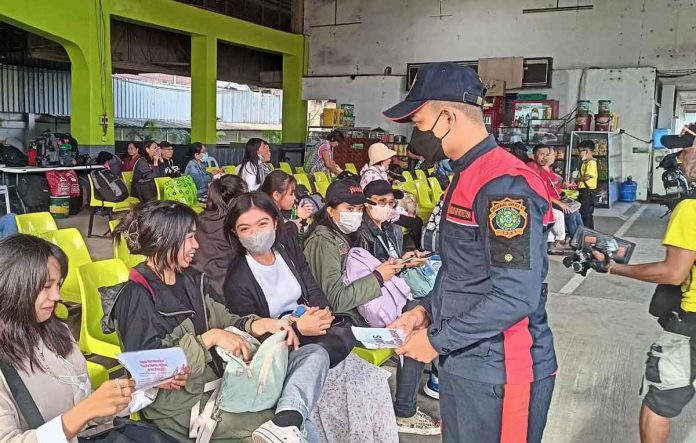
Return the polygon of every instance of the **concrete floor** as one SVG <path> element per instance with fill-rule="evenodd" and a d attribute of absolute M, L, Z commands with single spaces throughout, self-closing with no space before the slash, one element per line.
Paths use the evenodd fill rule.
<path fill-rule="evenodd" d="M 549 320 L 554 333 L 556 350 L 560 368 L 543 443 L 632 443 L 638 441 L 637 425 L 640 402 L 638 391 L 644 367 L 645 354 L 660 328 L 646 309 L 654 286 L 620 277 L 591 273 L 585 278 L 578 278 L 563 266 L 559 257 L 551 257 L 548 281 L 550 288 L 548 307 Z M 668 219 L 660 219 L 665 209 L 656 205 L 618 204 L 610 210 L 598 210 L 595 217 L 597 229 L 604 232 L 615 233 L 638 244 L 631 263 L 649 262 L 662 259 L 665 254 L 660 242 Z M 692 403 L 674 423 L 671 442 L 696 442 L 696 406 Z M 88 245 L 95 259 L 111 258 L 112 254 L 111 241 L 103 239 L 88 239 Z M 86 233 L 88 216 L 84 213 L 59 222 L 60 227 L 76 226 Z M 439 417 L 439 403 L 421 394 L 418 405 L 426 412 Z M 438 442 L 441 438 L 401 435 L 401 442 Z M 95 233 L 106 229 L 105 219 L 97 219 Z M 392 390 L 395 377 L 391 377 Z M 394 373 L 395 367 L 387 367 Z"/>

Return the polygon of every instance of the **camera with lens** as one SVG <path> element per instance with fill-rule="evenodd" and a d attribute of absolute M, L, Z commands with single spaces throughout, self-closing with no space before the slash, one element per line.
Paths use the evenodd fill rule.
<path fill-rule="evenodd" d="M 573 253 L 563 259 L 564 266 L 568 268 L 572 268 L 575 273 L 585 276 L 588 270 L 592 269 L 603 272 L 610 259 L 617 263 L 624 264 L 628 263 L 635 247 L 635 243 L 585 227 L 580 227 L 571 241 L 571 245 L 573 248 Z M 602 253 L 605 257 L 604 261 L 597 260 L 592 253 L 595 251 Z"/>

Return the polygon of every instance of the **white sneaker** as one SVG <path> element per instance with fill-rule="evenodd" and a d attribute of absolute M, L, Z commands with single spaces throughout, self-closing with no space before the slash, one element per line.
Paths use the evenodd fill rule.
<path fill-rule="evenodd" d="M 263 424 L 252 433 L 252 439 L 254 443 L 308 443 L 304 433 L 294 426 L 288 427 L 279 427 L 270 420 Z"/>

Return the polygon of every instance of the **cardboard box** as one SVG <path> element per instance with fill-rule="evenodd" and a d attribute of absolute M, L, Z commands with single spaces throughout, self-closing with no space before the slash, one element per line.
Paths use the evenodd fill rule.
<path fill-rule="evenodd" d="M 501 97 L 505 96 L 506 84 L 505 80 L 491 80 L 487 82 L 487 90 L 486 97 Z"/>
<path fill-rule="evenodd" d="M 485 83 L 495 80 L 504 80 L 508 89 L 517 89 L 522 87 L 524 70 L 523 66 L 524 62 L 524 57 L 512 57 L 510 58 L 483 58 L 478 60 L 478 74 Z"/>

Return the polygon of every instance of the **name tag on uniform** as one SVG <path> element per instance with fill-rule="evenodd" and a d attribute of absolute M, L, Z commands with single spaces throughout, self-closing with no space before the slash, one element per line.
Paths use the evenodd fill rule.
<path fill-rule="evenodd" d="M 473 213 L 471 209 L 451 203 L 448 208 L 447 213 L 448 218 L 451 217 L 459 220 L 466 221 L 473 221 Z"/>

